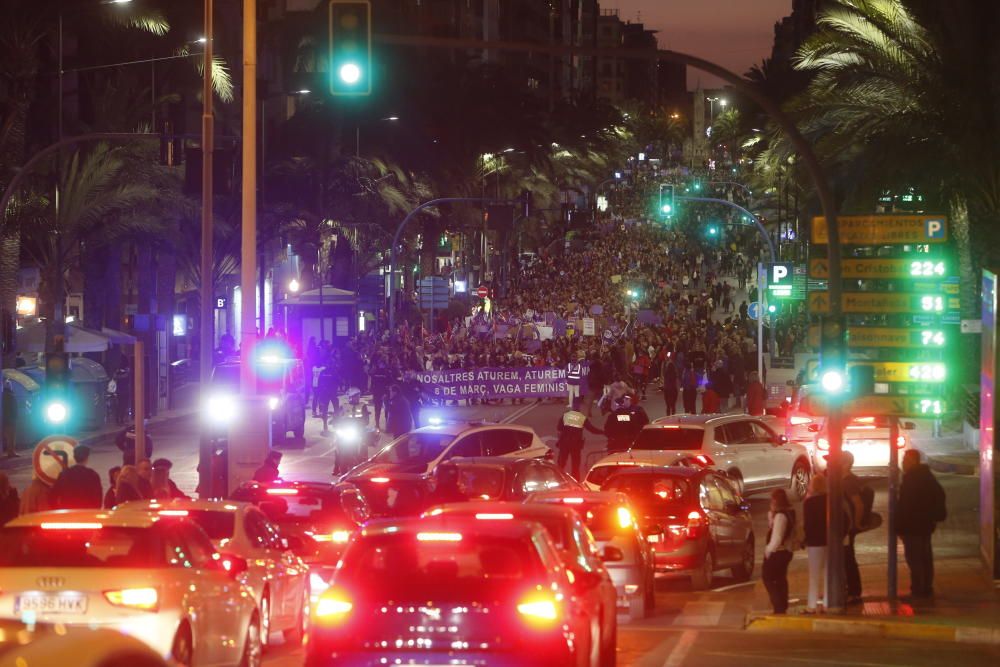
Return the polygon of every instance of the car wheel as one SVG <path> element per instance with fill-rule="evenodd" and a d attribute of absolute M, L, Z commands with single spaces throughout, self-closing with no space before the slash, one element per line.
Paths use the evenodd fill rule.
<path fill-rule="evenodd" d="M 696 590 L 704 590 L 710 588 L 713 581 L 715 564 L 712 550 L 709 548 L 706 552 L 701 567 L 691 575 L 692 587 Z"/>
<path fill-rule="evenodd" d="M 748 581 L 751 577 L 753 573 L 755 564 L 755 544 L 754 537 L 751 533 L 747 540 L 742 551 L 740 563 L 732 569 L 733 574 L 736 579 L 741 582 Z"/>
<path fill-rule="evenodd" d="M 285 640 L 286 644 L 297 646 L 301 645 L 306 633 L 306 628 L 309 616 L 309 595 L 307 590 L 304 594 L 303 599 L 298 612 L 298 616 L 294 626 L 283 631 L 283 636 Z"/>
<path fill-rule="evenodd" d="M 266 589 L 261 598 L 259 609 L 261 617 L 260 628 L 260 643 L 265 650 L 269 645 L 271 626 L 269 593 Z"/>
<path fill-rule="evenodd" d="M 617 621 L 612 617 L 612 626 L 607 638 L 602 647 L 600 663 L 601 667 L 616 667 L 617 661 L 617 654 L 616 650 L 617 644 Z"/>
<path fill-rule="evenodd" d="M 241 667 L 261 667 L 262 661 L 262 652 L 260 620 L 255 614 L 251 619 L 248 625 L 244 641 L 243 652 L 239 665 Z"/>
<path fill-rule="evenodd" d="M 806 496 L 808 492 L 810 477 L 808 466 L 803 461 L 799 461 L 795 465 L 792 470 L 790 486 L 792 494 L 795 500 L 803 500 Z"/>
<path fill-rule="evenodd" d="M 193 664 L 193 644 L 190 627 L 185 622 L 179 629 L 172 643 L 171 654 L 173 661 L 182 667 L 191 667 Z"/>

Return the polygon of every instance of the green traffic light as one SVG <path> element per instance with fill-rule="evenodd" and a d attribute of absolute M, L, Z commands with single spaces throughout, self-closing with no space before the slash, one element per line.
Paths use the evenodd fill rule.
<path fill-rule="evenodd" d="M 338 75 L 342 82 L 349 85 L 355 85 L 360 81 L 362 74 L 361 68 L 355 63 L 349 62 L 340 66 L 338 70 Z"/>
<path fill-rule="evenodd" d="M 45 417 L 48 422 L 55 425 L 62 424 L 65 422 L 68 416 L 68 409 L 65 403 L 58 401 L 53 401 L 46 406 L 45 411 Z"/>
<path fill-rule="evenodd" d="M 840 393 L 844 388 L 844 374 L 838 370 L 831 370 L 823 373 L 821 377 L 821 385 L 824 391 L 833 394 Z"/>
<path fill-rule="evenodd" d="M 662 213 L 666 214 L 670 214 L 672 211 L 672 206 L 669 204 L 662 204 L 661 209 Z"/>
<path fill-rule="evenodd" d="M 708 234 L 713 236 L 718 234 L 718 228 L 714 226 L 712 226 L 708 228 Z"/>
<path fill-rule="evenodd" d="M 771 313 L 775 313 L 777 309 L 775 305 L 772 304 L 768 306 L 768 312 Z"/>

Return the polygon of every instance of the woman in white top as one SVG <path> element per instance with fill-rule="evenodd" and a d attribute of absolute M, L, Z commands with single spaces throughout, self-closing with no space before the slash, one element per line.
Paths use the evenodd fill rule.
<path fill-rule="evenodd" d="M 788 588 L 787 571 L 792 558 L 793 548 L 792 544 L 795 524 L 795 513 L 784 489 L 775 489 L 771 495 L 767 541 L 762 569 L 762 579 L 768 592 L 775 614 L 785 614 L 788 606 Z"/>

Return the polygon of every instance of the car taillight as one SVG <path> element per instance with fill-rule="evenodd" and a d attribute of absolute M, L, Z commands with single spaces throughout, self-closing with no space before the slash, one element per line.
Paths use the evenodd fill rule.
<path fill-rule="evenodd" d="M 633 526 L 634 519 L 629 509 L 625 507 L 618 507 L 616 511 L 616 515 L 618 523 L 621 528 L 628 528 Z"/>
<path fill-rule="evenodd" d="M 688 521 L 686 529 L 686 535 L 688 539 L 694 539 L 700 536 L 705 526 L 705 519 L 701 512 L 697 511 L 691 511 L 688 515 Z"/>
<path fill-rule="evenodd" d="M 298 489 L 292 488 L 270 488 L 265 491 L 269 495 L 287 496 L 298 495 Z"/>
<path fill-rule="evenodd" d="M 792 425 L 804 425 L 812 423 L 813 420 L 811 418 L 802 416 L 793 416 L 789 418 L 789 423 Z"/>
<path fill-rule="evenodd" d="M 353 610 L 353 604 L 342 590 L 334 589 L 328 589 L 319 596 L 314 608 L 314 612 L 315 620 L 321 623 L 328 624 L 336 623 L 341 621 Z"/>
<path fill-rule="evenodd" d="M 552 596 L 545 594 L 539 594 L 527 598 L 517 605 L 517 612 L 528 622 L 537 626 L 548 626 L 559 619 L 559 607 L 558 603 Z"/>
<path fill-rule="evenodd" d="M 829 449 L 829 441 L 825 438 L 818 438 L 816 441 L 817 448 L 825 451 Z"/>
<path fill-rule="evenodd" d="M 907 444 L 907 440 L 905 436 L 899 435 L 897 438 L 897 447 L 901 449 L 906 448 Z"/>
<path fill-rule="evenodd" d="M 462 534 L 458 533 L 444 532 L 421 532 L 416 535 L 417 540 L 421 542 L 460 542 L 462 539 Z"/>
<path fill-rule="evenodd" d="M 41 522 L 40 527 L 44 530 L 99 530 L 103 528 L 103 524 L 95 522 Z"/>
<path fill-rule="evenodd" d="M 478 520 L 513 520 L 515 516 L 511 513 L 476 513 L 474 517 Z"/>
<path fill-rule="evenodd" d="M 314 541 L 322 543 L 328 543 L 330 542 L 340 544 L 346 543 L 350 538 L 351 532 L 344 530 L 337 530 L 330 533 L 318 533 L 311 536 Z"/>
<path fill-rule="evenodd" d="M 143 588 L 133 588 L 104 591 L 103 595 L 109 603 L 115 606 L 124 607 L 146 611 L 156 611 L 158 606 L 158 591 L 154 588 L 147 587 Z"/>
<path fill-rule="evenodd" d="M 710 457 L 706 455 L 697 455 L 695 458 L 696 461 L 703 465 L 707 467 L 714 466 L 714 460 Z"/>
<path fill-rule="evenodd" d="M 159 516 L 172 517 L 185 517 L 189 516 L 189 512 L 186 510 L 160 510 L 158 513 Z"/>

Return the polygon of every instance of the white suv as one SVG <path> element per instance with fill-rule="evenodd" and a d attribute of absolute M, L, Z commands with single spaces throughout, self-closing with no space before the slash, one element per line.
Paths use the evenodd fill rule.
<path fill-rule="evenodd" d="M 788 488 L 793 499 L 803 499 L 808 489 L 811 470 L 809 452 L 805 446 L 790 442 L 767 423 L 768 419 L 742 415 L 675 415 L 659 419 L 642 430 L 630 450 L 609 455 L 596 463 L 586 477 L 587 486 L 595 488 L 614 471 L 604 469 L 617 466 L 640 465 L 666 466 L 679 465 L 699 465 L 716 468 L 727 473 L 742 495 L 779 488 Z"/>

